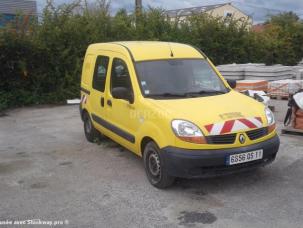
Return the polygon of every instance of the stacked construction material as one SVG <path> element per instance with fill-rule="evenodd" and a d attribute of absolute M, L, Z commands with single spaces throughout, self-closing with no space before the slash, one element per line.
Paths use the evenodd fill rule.
<path fill-rule="evenodd" d="M 268 81 L 264 80 L 239 80 L 238 82 L 237 80 L 237 85 L 235 89 L 239 91 L 251 90 L 258 91 L 267 91 L 268 87 Z"/>
<path fill-rule="evenodd" d="M 240 64 L 228 64 L 226 65 L 221 65 L 217 66 L 217 68 L 226 79 L 241 80 L 245 79 L 244 78 L 244 66 L 243 66 Z"/>
<path fill-rule="evenodd" d="M 285 80 L 281 80 L 269 82 L 268 87 L 268 94 L 272 97 L 283 98 L 287 98 L 291 95 L 295 93 L 299 90 L 303 88 L 303 80 L 294 80 L 289 79 Z"/>
<path fill-rule="evenodd" d="M 293 65 L 292 69 L 295 75 L 295 78 L 298 80 L 303 80 L 303 62 L 302 65 L 294 66 Z"/>
<path fill-rule="evenodd" d="M 299 66 L 296 68 L 288 66 L 278 65 L 269 66 L 265 66 L 265 64 L 255 64 L 250 63 L 246 64 L 233 64 L 221 65 L 217 66 L 218 69 L 221 73 L 226 79 L 244 80 L 265 80 L 269 81 L 287 79 L 296 78 L 297 70 L 302 68 L 301 67 L 303 66 Z"/>
<path fill-rule="evenodd" d="M 292 67 L 279 65 L 275 65 L 271 66 L 247 66 L 245 69 L 245 79 L 263 80 L 272 81 L 277 80 L 290 79 L 294 78 L 295 75 L 293 71 L 292 72 Z"/>
<path fill-rule="evenodd" d="M 301 109 L 295 109 L 294 107 L 293 111 L 294 109 L 293 114 L 294 117 L 293 126 L 296 130 L 297 129 L 303 130 L 303 110 Z"/>
<path fill-rule="evenodd" d="M 233 64 L 221 65 L 217 67 L 218 69 L 226 79 L 234 79 L 238 81 L 236 89 L 239 91 L 251 90 L 260 91 L 268 91 L 270 97 L 275 98 L 287 98 L 303 87 L 303 60 L 300 65 L 291 67 L 292 66 L 284 66 L 279 64 L 271 66 L 266 66 L 263 64 Z M 265 81 L 269 82 L 268 87 L 264 81 Z"/>

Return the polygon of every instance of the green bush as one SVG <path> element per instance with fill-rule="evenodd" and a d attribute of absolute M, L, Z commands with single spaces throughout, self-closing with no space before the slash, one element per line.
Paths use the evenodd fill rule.
<path fill-rule="evenodd" d="M 87 46 L 92 43 L 126 40 L 158 40 L 188 43 L 201 48 L 211 59 L 215 64 L 257 62 L 264 62 L 268 64 L 295 64 L 303 57 L 303 24 L 296 15 L 288 13 L 275 16 L 266 22 L 267 29 L 262 32 L 256 33 L 247 29 L 247 24 L 231 19 L 214 18 L 204 14 L 192 15 L 187 21 L 169 20 L 162 9 L 150 8 L 136 15 L 127 13 L 124 9 L 119 10 L 112 18 L 109 13 L 109 4 L 104 0 L 100 0 L 94 8 L 85 8 L 78 1 L 71 4 L 67 4 L 56 7 L 49 1 L 40 20 L 32 20 L 21 15 L 8 27 L 0 30 L 0 110 L 12 107 L 34 104 L 63 102 L 67 99 L 79 96 L 79 85 L 83 59 Z"/>

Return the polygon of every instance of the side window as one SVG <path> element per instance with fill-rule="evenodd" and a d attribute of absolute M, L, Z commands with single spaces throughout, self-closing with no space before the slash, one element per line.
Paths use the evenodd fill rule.
<path fill-rule="evenodd" d="M 124 87 L 128 89 L 130 90 L 128 91 L 132 91 L 132 89 L 130 77 L 128 69 L 126 64 L 123 60 L 118 58 L 114 58 L 112 65 L 111 80 L 111 91 L 113 88 L 120 87 Z"/>
<path fill-rule="evenodd" d="M 93 88 L 101 92 L 104 92 L 106 79 L 107 71 L 108 69 L 109 57 L 103 56 L 98 56 L 96 60 L 95 68 L 93 78 Z"/>

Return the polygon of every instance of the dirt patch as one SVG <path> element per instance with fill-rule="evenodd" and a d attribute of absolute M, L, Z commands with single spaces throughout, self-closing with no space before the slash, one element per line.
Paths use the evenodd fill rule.
<path fill-rule="evenodd" d="M 194 194 L 200 196 L 205 196 L 208 194 L 206 192 L 200 189 L 199 189 L 195 191 L 194 190 Z"/>
<path fill-rule="evenodd" d="M 72 162 L 68 161 L 63 162 L 59 163 L 60 166 L 63 166 L 72 165 Z"/>
<path fill-rule="evenodd" d="M 207 211 L 202 213 L 193 211 L 182 211 L 180 217 L 178 217 L 179 223 L 179 225 L 191 226 L 197 224 L 210 224 L 214 223 L 217 219 L 217 218 L 214 214 Z"/>
<path fill-rule="evenodd" d="M 29 186 L 33 189 L 42 189 L 47 187 L 48 186 L 47 182 L 37 182 L 32 184 Z"/>
<path fill-rule="evenodd" d="M 0 163 L 0 175 L 4 174 L 3 175 L 12 173 L 16 171 L 25 169 L 25 168 L 29 167 L 30 163 L 28 160 L 16 160 L 14 161 L 8 162 L 4 162 Z"/>
<path fill-rule="evenodd" d="M 19 157 L 28 157 L 29 155 L 25 152 L 18 152 L 15 154 Z"/>

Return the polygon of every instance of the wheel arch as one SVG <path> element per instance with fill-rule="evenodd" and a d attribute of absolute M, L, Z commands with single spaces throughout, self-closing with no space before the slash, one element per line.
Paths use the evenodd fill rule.
<path fill-rule="evenodd" d="M 140 144 L 140 153 L 143 158 L 144 152 L 144 150 L 147 144 L 152 141 L 153 142 L 157 144 L 158 145 L 157 143 L 153 138 L 149 136 L 146 136 L 142 138 Z"/>
<path fill-rule="evenodd" d="M 84 121 L 84 115 L 87 114 L 89 115 L 89 111 L 88 113 L 87 109 L 83 108 L 85 109 L 81 109 L 80 107 L 80 110 L 81 120 Z"/>
<path fill-rule="evenodd" d="M 158 126 L 152 122 L 150 121 L 146 121 L 139 129 L 137 133 L 138 142 L 137 149 L 139 153 L 138 154 L 142 156 L 143 156 L 144 148 L 149 141 L 153 141 L 159 148 L 162 148 L 168 145 L 173 145 L 173 138 L 172 138 L 167 135 L 165 135 L 165 131 Z"/>

